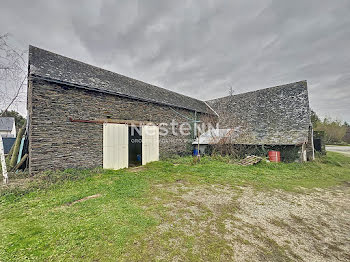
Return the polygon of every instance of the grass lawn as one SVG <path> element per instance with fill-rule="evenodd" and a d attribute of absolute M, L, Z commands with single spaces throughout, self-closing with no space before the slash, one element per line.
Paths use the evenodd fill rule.
<path fill-rule="evenodd" d="M 327 157 L 323 157 L 313 162 L 303 164 L 261 163 L 255 166 L 243 167 L 228 163 L 226 158 L 203 158 L 200 164 L 192 165 L 192 158 L 181 158 L 151 163 L 139 169 L 113 171 L 97 169 L 93 170 L 67 170 L 63 172 L 49 173 L 37 179 L 26 181 L 27 185 L 0 189 L 0 261 L 22 261 L 26 260 L 41 261 L 121 261 L 177 260 L 231 260 L 231 255 L 235 252 L 219 233 L 229 230 L 226 222 L 229 217 L 239 220 L 236 214 L 239 208 L 236 202 L 244 188 L 251 188 L 255 191 L 268 193 L 276 190 L 296 194 L 308 194 L 318 188 L 332 188 L 350 183 L 350 158 L 336 153 L 328 153 Z M 271 261 L 290 253 L 287 248 L 269 239 L 262 239 L 264 243 L 271 248 L 261 255 Z M 192 206 L 193 220 L 184 210 Z M 74 202 L 92 195 L 98 195 L 85 201 Z M 215 221 L 215 233 L 211 227 L 208 221 Z M 236 239 L 241 242 L 254 240 Z M 297 255 L 285 256 L 298 259 Z"/>

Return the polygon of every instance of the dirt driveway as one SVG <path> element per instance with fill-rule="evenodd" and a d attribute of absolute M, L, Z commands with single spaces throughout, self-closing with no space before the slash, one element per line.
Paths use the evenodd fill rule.
<path fill-rule="evenodd" d="M 341 153 L 345 155 L 350 156 L 350 146 L 337 146 L 334 145 L 330 146 L 326 146 L 326 150 L 329 151 L 334 152 Z"/>
<path fill-rule="evenodd" d="M 156 260 L 167 261 L 311 261 L 350 261 L 350 185 L 346 184 L 330 189 L 319 189 L 302 193 L 288 192 L 278 190 L 262 192 L 249 187 L 239 187 L 234 189 L 223 185 L 199 186 L 193 187 L 181 181 L 173 185 L 158 184 L 154 190 L 163 192 L 163 198 L 157 197 L 156 201 L 161 202 L 164 209 L 157 214 L 161 222 L 156 231 L 150 234 L 141 242 L 135 243 L 135 250 L 141 251 L 143 258 L 152 257 L 157 254 Z M 144 207 L 154 214 L 151 207 Z M 169 194 L 172 198 L 167 198 L 164 194 Z"/>

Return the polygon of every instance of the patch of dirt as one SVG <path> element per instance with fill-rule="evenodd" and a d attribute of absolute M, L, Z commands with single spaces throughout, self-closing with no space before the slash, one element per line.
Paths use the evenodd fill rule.
<path fill-rule="evenodd" d="M 24 187 L 34 180 L 31 178 L 27 178 L 11 179 L 11 176 L 9 179 L 8 184 L 5 184 L 2 182 L 3 180 L 1 175 L 0 190 L 0 191 L 4 190 L 15 189 L 20 187 Z"/>
<path fill-rule="evenodd" d="M 132 167 L 127 170 L 130 172 L 139 172 L 144 170 L 145 168 L 145 166 L 139 166 L 135 167 Z"/>
<path fill-rule="evenodd" d="M 240 187 L 234 188 L 224 185 L 192 185 L 180 180 L 170 184 L 161 184 L 154 187 L 154 202 L 152 207 L 146 207 L 160 222 L 156 230 L 147 235 L 143 240 L 135 244 L 134 248 L 140 252 L 140 257 L 171 261 L 197 260 L 208 261 L 350 261 L 350 188 L 345 186 L 302 193 L 291 193 L 278 190 L 265 192 L 257 191 L 250 187 Z M 158 205 L 158 209 L 153 208 Z"/>
<path fill-rule="evenodd" d="M 93 199 L 100 197 L 101 197 L 101 194 L 97 194 L 89 196 L 88 196 L 78 200 L 72 202 L 66 205 L 70 206 L 73 205 L 77 203 L 83 202 L 88 200 Z"/>
<path fill-rule="evenodd" d="M 269 193 L 263 192 L 257 192 L 250 188 L 246 188 L 238 201 L 241 210 L 237 215 L 241 222 L 241 226 L 233 226 L 235 230 L 229 230 L 226 237 L 239 236 L 255 245 L 238 243 L 233 241 L 232 243 L 238 250 L 244 246 L 252 260 L 259 260 L 261 249 L 256 247 L 260 245 L 267 249 L 266 242 L 264 246 L 264 240 L 272 241 L 272 245 L 282 250 L 288 259 L 295 261 L 350 261 L 350 204 L 349 202 L 350 190 L 346 188 L 337 188 L 320 190 L 310 193 L 288 193 L 281 191 L 274 191 Z M 236 252 L 236 260 L 241 261 L 247 258 L 246 253 Z M 260 230 L 259 237 L 253 233 L 256 229 Z"/>

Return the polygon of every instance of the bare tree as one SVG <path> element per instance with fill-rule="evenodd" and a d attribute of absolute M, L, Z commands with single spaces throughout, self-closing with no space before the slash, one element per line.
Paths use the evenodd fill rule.
<path fill-rule="evenodd" d="M 0 108 L 2 112 L 0 116 L 3 116 L 10 107 L 23 102 L 21 99 L 22 96 L 25 92 L 25 87 L 27 80 L 27 70 L 26 55 L 26 51 L 21 50 L 10 44 L 10 34 L 0 35 Z"/>
<path fill-rule="evenodd" d="M 233 95 L 235 91 L 236 90 L 234 90 L 232 85 L 230 85 L 229 90 L 229 96 L 233 96 Z"/>

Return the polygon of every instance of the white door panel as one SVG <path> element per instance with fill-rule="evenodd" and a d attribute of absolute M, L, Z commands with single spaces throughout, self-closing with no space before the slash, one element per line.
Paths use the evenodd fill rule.
<path fill-rule="evenodd" d="M 145 125 L 147 126 L 142 126 L 142 165 L 146 164 L 146 163 L 159 160 L 159 127 L 157 126 L 149 126 Z"/>
<path fill-rule="evenodd" d="M 108 169 L 119 169 L 128 167 L 128 126 L 123 124 L 117 124 L 105 123 L 103 126 L 103 168 Z"/>

